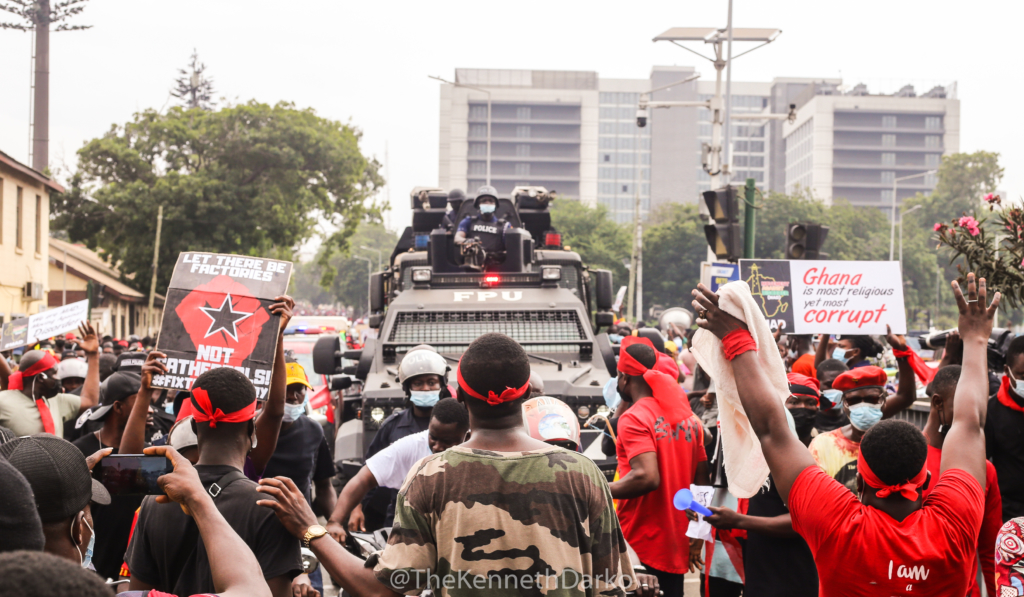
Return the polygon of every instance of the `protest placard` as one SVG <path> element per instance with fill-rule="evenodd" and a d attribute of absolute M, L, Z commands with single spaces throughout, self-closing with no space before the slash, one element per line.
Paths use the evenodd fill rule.
<path fill-rule="evenodd" d="M 81 323 L 88 320 L 89 312 L 88 300 L 83 300 L 22 318 L 4 324 L 0 333 L 0 350 L 7 350 L 34 344 L 42 340 L 56 336 L 61 336 L 68 332 L 76 330 Z"/>
<path fill-rule="evenodd" d="M 286 292 L 292 271 L 292 262 L 232 255 L 197 252 L 184 252 L 179 255 L 168 290 L 157 349 L 167 355 L 167 374 L 153 378 L 153 387 L 187 390 L 201 373 L 214 368 L 228 366 L 243 373 L 255 385 L 259 399 L 266 399 L 275 356 L 280 320 L 268 310 L 274 298 Z"/>
<path fill-rule="evenodd" d="M 869 262 L 865 261 L 770 260 L 740 260 L 740 279 L 745 280 L 773 330 L 780 327 L 787 334 L 811 334 L 822 333 L 855 335 L 886 334 L 886 324 L 897 334 L 906 334 L 906 319 L 900 265 L 895 261 Z"/>

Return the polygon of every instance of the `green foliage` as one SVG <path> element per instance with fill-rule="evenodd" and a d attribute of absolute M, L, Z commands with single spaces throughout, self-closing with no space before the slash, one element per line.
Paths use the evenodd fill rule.
<path fill-rule="evenodd" d="M 259 256 L 291 254 L 293 249 L 316 234 L 316 224 L 326 219 L 337 231 L 325 237 L 319 261 L 326 265 L 336 250 L 344 249 L 360 220 L 379 217 L 380 204 L 367 203 L 383 183 L 377 162 L 361 155 L 357 128 L 317 116 L 312 109 L 300 110 L 285 102 L 272 106 L 254 101 L 213 111 L 175 107 L 163 115 L 151 109 L 135 115 L 134 120 L 86 144 L 78 153 L 79 163 L 66 192 L 53 200 L 54 229 L 66 231 L 73 242 L 83 242 L 119 266 L 129 284 L 148 292 L 158 205 L 165 206 L 157 288 L 165 288 L 180 251 L 198 250 Z M 324 267 L 325 283 L 329 283 L 334 270 Z"/>
<path fill-rule="evenodd" d="M 386 266 L 399 239 L 397 235 L 388 231 L 381 223 L 364 221 L 358 227 L 350 239 L 349 246 L 342 254 L 336 254 L 329 259 L 328 267 L 334 275 L 326 288 L 321 283 L 323 277 L 323 267 L 319 261 L 299 264 L 296 268 L 293 278 L 293 291 L 295 300 L 308 300 L 314 305 L 318 304 L 340 302 L 344 305 L 354 307 L 356 312 L 364 312 L 367 299 L 367 264 L 365 260 L 355 258 L 354 256 L 366 257 L 372 260 L 371 264 L 373 271 L 377 271 L 377 252 L 360 249 L 361 245 L 380 250 L 383 258 L 382 263 Z"/>
<path fill-rule="evenodd" d="M 696 205 L 669 203 L 657 207 L 650 215 L 644 228 L 643 241 L 643 285 L 645 306 L 660 305 L 665 308 L 676 307 L 690 307 L 690 293 L 700 281 L 700 264 L 707 257 L 707 243 Z"/>
<path fill-rule="evenodd" d="M 623 259 L 628 260 L 631 253 L 631 227 L 619 224 L 611 220 L 604 206 L 590 207 L 577 201 L 562 199 L 553 202 L 551 210 L 552 226 L 561 233 L 563 246 L 567 246 L 580 255 L 584 264 L 594 269 L 606 269 L 613 272 L 613 278 L 615 286 L 624 285 L 628 282 L 627 269 L 623 263 Z"/>

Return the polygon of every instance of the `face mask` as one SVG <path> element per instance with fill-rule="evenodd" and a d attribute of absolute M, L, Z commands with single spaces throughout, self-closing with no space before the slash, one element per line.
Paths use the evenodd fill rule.
<path fill-rule="evenodd" d="M 798 354 L 796 350 L 790 350 L 788 353 L 789 358 L 794 359 L 798 358 Z"/>
<path fill-rule="evenodd" d="M 789 408 L 788 410 L 793 418 L 798 437 L 807 437 L 811 432 L 815 423 L 816 411 L 805 408 Z"/>
<path fill-rule="evenodd" d="M 841 402 L 842 394 L 841 390 L 832 389 L 822 390 L 823 397 L 831 403 L 833 408 Z"/>
<path fill-rule="evenodd" d="M 603 389 L 603 396 L 606 404 L 611 411 L 614 411 L 618 406 L 621 401 L 621 397 L 617 390 L 617 378 L 611 378 L 606 383 Z"/>
<path fill-rule="evenodd" d="M 286 403 L 284 406 L 283 421 L 289 423 L 293 422 L 305 414 L 305 401 L 300 404 L 290 404 Z"/>
<path fill-rule="evenodd" d="M 846 359 L 846 350 L 838 347 L 832 352 L 832 358 L 836 360 L 845 361 Z"/>
<path fill-rule="evenodd" d="M 173 401 L 167 401 L 169 402 L 165 402 L 164 407 L 165 413 L 173 415 L 174 413 L 174 405 Z"/>
<path fill-rule="evenodd" d="M 490 214 L 494 212 L 497 206 L 493 204 L 480 204 L 480 212 L 484 214 Z"/>
<path fill-rule="evenodd" d="M 1012 374 L 1008 376 L 1013 385 L 1013 389 L 1014 393 L 1021 397 L 1024 397 L 1024 380 L 1016 380 Z"/>
<path fill-rule="evenodd" d="M 81 567 L 85 569 L 91 569 L 93 553 L 95 541 L 95 533 L 93 529 L 86 519 L 83 518 L 83 521 L 90 530 L 90 538 L 85 555 L 83 557 L 81 550 L 74 541 L 74 537 L 72 533 L 72 540 L 80 554 L 81 562 Z"/>
<path fill-rule="evenodd" d="M 866 403 L 859 403 L 849 408 L 849 417 L 852 425 L 860 431 L 865 432 L 879 422 L 882 417 L 882 411 L 880 406 Z"/>
<path fill-rule="evenodd" d="M 623 336 L 618 334 L 609 334 L 609 339 L 612 343 L 617 344 L 621 343 Z"/>
<path fill-rule="evenodd" d="M 410 399 L 413 404 L 421 408 L 432 408 L 439 400 L 440 390 L 435 390 L 431 391 L 410 391 Z"/>

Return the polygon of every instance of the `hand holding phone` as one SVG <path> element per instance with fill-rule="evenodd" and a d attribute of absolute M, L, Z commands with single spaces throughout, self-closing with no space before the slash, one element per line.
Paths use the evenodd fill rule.
<path fill-rule="evenodd" d="M 93 468 L 93 476 L 100 481 L 112 496 L 123 495 L 164 495 L 164 491 L 160 487 L 157 480 L 161 476 L 172 472 L 173 468 L 171 461 L 163 456 L 149 456 L 133 454 L 119 455 L 106 456 Z"/>

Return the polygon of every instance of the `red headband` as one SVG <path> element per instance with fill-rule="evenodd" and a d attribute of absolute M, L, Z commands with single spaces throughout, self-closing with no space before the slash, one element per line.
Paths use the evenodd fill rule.
<path fill-rule="evenodd" d="M 875 494 L 880 498 L 885 498 L 895 493 L 899 493 L 908 500 L 915 501 L 918 497 L 918 488 L 924 484 L 927 478 L 927 467 L 923 466 L 918 474 L 914 477 L 904 482 L 893 485 L 887 485 L 875 475 L 868 465 L 861 452 L 858 457 L 858 471 L 867 485 L 878 490 Z"/>
<path fill-rule="evenodd" d="M 636 336 L 626 336 L 621 341 L 617 368 L 619 372 L 629 375 L 642 377 L 651 389 L 654 397 L 671 424 L 677 423 L 690 417 L 692 413 L 689 403 L 678 384 L 677 379 L 658 370 L 657 360 L 654 369 L 649 369 L 629 354 L 626 348 L 635 344 L 644 344 L 657 352 L 649 339 Z"/>
<path fill-rule="evenodd" d="M 457 380 L 460 387 L 469 395 L 475 398 L 485 401 L 492 406 L 517 399 L 525 395 L 529 389 L 529 379 L 519 388 L 506 387 L 506 389 L 499 394 L 489 391 L 486 397 L 472 389 L 464 379 L 461 372 L 461 360 L 457 371 Z"/>
<path fill-rule="evenodd" d="M 23 371 L 18 371 L 11 374 L 8 379 L 8 388 L 14 390 L 22 390 L 24 387 L 24 377 L 30 377 L 56 367 L 59 362 L 49 353 L 44 353 L 44 356 L 34 364 Z"/>
<path fill-rule="evenodd" d="M 201 388 L 193 387 L 192 392 L 192 399 L 196 407 L 192 414 L 196 422 L 209 422 L 211 428 L 216 428 L 218 422 L 231 423 L 247 422 L 255 416 L 256 402 L 254 401 L 247 406 L 237 411 L 226 414 L 218 408 L 214 410 L 207 391 Z"/>

